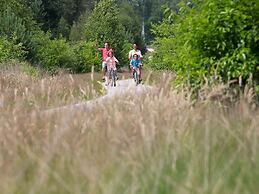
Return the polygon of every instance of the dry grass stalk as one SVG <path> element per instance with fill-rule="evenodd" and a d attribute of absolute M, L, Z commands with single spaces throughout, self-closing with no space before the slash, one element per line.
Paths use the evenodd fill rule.
<path fill-rule="evenodd" d="M 173 193 L 186 194 L 201 193 L 224 194 L 235 193 L 239 194 L 250 193 L 256 193 L 259 189 L 257 182 L 259 175 L 259 156 L 258 152 L 259 128 L 259 110 L 252 110 L 247 103 L 252 96 L 251 90 L 247 90 L 240 102 L 227 110 L 212 103 L 193 105 L 192 100 L 186 98 L 186 94 L 173 91 L 169 89 L 168 84 L 156 90 L 137 96 L 133 93 L 124 95 L 110 100 L 103 104 L 98 104 L 91 110 L 82 110 L 64 111 L 49 115 L 42 115 L 41 110 L 50 107 L 54 107 L 82 100 L 87 95 L 93 93 L 91 84 L 83 83 L 72 77 L 65 76 L 32 80 L 22 77 L 1 77 L 0 136 L 0 191 L 5 194 L 18 193 L 103 193 L 107 194 L 126 193 L 132 194 L 139 193 L 155 194 L 160 193 Z"/>

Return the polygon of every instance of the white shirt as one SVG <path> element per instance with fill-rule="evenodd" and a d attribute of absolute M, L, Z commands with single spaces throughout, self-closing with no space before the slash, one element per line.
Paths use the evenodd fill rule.
<path fill-rule="evenodd" d="M 133 59 L 133 55 L 136 54 L 140 57 L 138 58 L 141 59 L 143 57 L 140 50 L 136 50 L 134 49 L 130 51 L 129 54 L 129 59 L 132 60 Z"/>

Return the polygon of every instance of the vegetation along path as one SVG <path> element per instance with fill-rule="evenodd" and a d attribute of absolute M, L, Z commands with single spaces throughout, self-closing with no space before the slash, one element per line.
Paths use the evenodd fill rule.
<path fill-rule="evenodd" d="M 88 101 L 70 105 L 68 105 L 47 110 L 46 109 L 45 113 L 55 113 L 60 111 L 73 110 L 86 109 L 88 110 L 92 108 L 97 104 L 101 104 L 106 102 L 107 100 L 130 94 L 138 95 L 149 91 L 153 89 L 153 87 L 144 84 L 140 84 L 136 87 L 134 80 L 130 79 L 125 79 L 127 80 L 121 80 L 117 81 L 117 85 L 116 87 L 106 86 L 102 83 L 103 88 L 106 90 L 106 94 L 103 96 L 99 97 L 99 98 Z"/>

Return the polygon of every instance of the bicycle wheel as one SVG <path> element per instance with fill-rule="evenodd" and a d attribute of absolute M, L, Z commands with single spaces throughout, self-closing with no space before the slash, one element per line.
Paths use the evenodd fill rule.
<path fill-rule="evenodd" d="M 136 87 L 139 83 L 139 78 L 138 74 L 136 70 L 134 70 L 134 80 L 136 84 Z"/>
<path fill-rule="evenodd" d="M 114 68 L 112 71 L 112 86 L 115 87 L 116 85 L 116 76 Z"/>
<path fill-rule="evenodd" d="M 106 85 L 109 86 L 110 85 L 111 71 L 112 70 L 107 70 L 106 77 Z"/>

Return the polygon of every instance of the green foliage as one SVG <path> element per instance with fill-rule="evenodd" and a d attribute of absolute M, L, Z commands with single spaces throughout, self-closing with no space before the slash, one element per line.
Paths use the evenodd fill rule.
<path fill-rule="evenodd" d="M 43 5 L 43 0 L 23 0 L 25 1 L 25 5 L 30 8 L 33 18 L 38 22 L 41 23 L 44 21 L 42 20 L 45 15 L 45 11 Z"/>
<path fill-rule="evenodd" d="M 16 35 L 18 41 L 24 43 L 24 44 L 28 44 L 30 36 L 30 33 L 27 28 L 26 24 L 26 20 L 23 18 L 19 17 L 17 13 L 16 14 L 14 9 L 13 11 L 11 7 L 6 7 L 8 8 L 4 11 L 0 13 L 0 35 L 9 37 L 10 39 L 15 33 L 15 37 Z"/>
<path fill-rule="evenodd" d="M 71 69 L 72 68 L 74 63 L 75 63 L 75 58 L 73 50 L 67 41 L 63 39 L 57 39 L 51 40 L 50 37 L 51 36 L 49 33 L 45 34 L 44 32 L 40 31 L 39 32 L 34 34 L 32 40 L 33 46 L 35 50 L 34 49 L 35 58 L 35 62 L 39 63 L 42 67 L 51 73 L 56 73 L 57 70 L 61 68 Z"/>
<path fill-rule="evenodd" d="M 101 0 L 96 6 L 89 18 L 86 24 L 85 31 L 85 35 L 87 39 L 94 40 L 98 39 L 98 40 L 102 45 L 104 41 L 108 41 L 105 39 L 114 39 L 115 34 L 116 34 L 121 31 L 121 26 L 118 19 L 119 9 L 116 3 L 112 0 Z"/>
<path fill-rule="evenodd" d="M 169 3 L 170 7 L 175 0 L 164 0 L 159 3 L 159 1 L 152 2 L 148 0 L 144 1 L 136 0 L 91 0 L 87 1 L 81 0 L 8 0 L 0 0 L 0 36 L 4 37 L 14 46 L 18 46 L 20 50 L 15 57 L 10 55 L 15 53 L 7 51 L 9 47 L 5 48 L 5 52 L 1 53 L 4 60 L 11 58 L 16 58 L 22 56 L 31 63 L 35 63 L 39 64 L 44 68 L 53 71 L 58 68 L 67 68 L 74 72 L 81 72 L 89 71 L 90 65 L 96 65 L 96 54 L 87 46 L 82 50 L 86 56 L 83 56 L 78 53 L 79 48 L 88 41 L 87 45 L 91 42 L 96 42 L 99 47 L 102 47 L 104 42 L 108 41 L 115 52 L 116 57 L 120 60 L 120 64 L 128 64 L 127 55 L 130 49 L 130 43 L 137 42 L 142 49 L 146 43 L 143 42 L 141 34 L 143 18 L 144 16 L 146 23 L 149 17 L 158 18 L 153 16 L 159 9 L 161 13 L 160 5 L 163 3 Z M 149 3 L 152 3 L 152 9 L 157 11 L 152 11 L 148 9 Z M 64 41 L 69 38 L 73 43 Z M 2 41 L 1 45 L 6 45 L 7 43 Z M 87 58 L 87 62 L 82 62 L 84 58 Z M 152 19 L 153 22 L 159 19 Z M 146 14 L 142 14 L 144 9 Z M 93 58 L 88 57 L 93 56 Z"/>
<path fill-rule="evenodd" d="M 25 52 L 21 43 L 20 44 L 16 44 L 15 38 L 8 40 L 7 38 L 1 37 L 0 38 L 0 63 L 7 61 L 11 59 L 22 59 L 25 54 Z"/>
<path fill-rule="evenodd" d="M 86 1 L 82 0 L 43 0 L 45 1 L 39 0 L 26 0 L 27 4 L 31 9 L 33 13 L 34 17 L 34 18 L 37 22 L 42 24 L 41 29 L 46 32 L 51 31 L 52 38 L 53 37 L 58 37 L 61 35 L 66 38 L 70 37 L 69 36 L 69 32 L 74 22 L 77 21 L 78 17 L 86 10 L 92 10 L 95 0 L 90 0 Z M 61 24 L 65 24 L 65 29 L 61 29 Z"/>
<path fill-rule="evenodd" d="M 61 35 L 60 34 L 65 37 L 67 37 L 69 33 L 67 33 L 67 30 L 61 29 L 59 28 L 61 28 L 60 24 L 65 24 L 64 28 L 68 28 L 70 31 L 70 25 L 71 25 L 73 21 L 71 21 L 76 11 L 74 8 L 75 4 L 75 1 L 69 0 L 45 0 L 42 5 L 45 12 L 45 14 L 42 18 L 43 23 L 42 28 L 45 31 L 49 31 L 49 29 L 52 33 L 53 37 L 58 37 Z"/>
<path fill-rule="evenodd" d="M 90 13 L 86 12 L 80 16 L 78 20 L 79 21 L 74 22 L 74 24 L 72 25 L 69 37 L 69 40 L 74 41 L 79 41 L 83 40 L 85 36 L 84 33 L 85 25 L 87 21 L 89 14 Z"/>
<path fill-rule="evenodd" d="M 98 51 L 93 47 L 93 43 L 89 42 L 85 42 L 83 41 L 78 43 L 77 43 L 74 48 L 74 50 L 76 57 L 77 60 L 75 66 L 73 66 L 73 71 L 76 72 L 89 72 L 91 71 L 91 67 L 94 66 L 96 70 L 100 68 L 100 55 Z"/>
<path fill-rule="evenodd" d="M 29 8 L 25 5 L 24 0 L 0 0 L 0 4 L 1 4 L 0 8 L 0 12 L 1 14 L 5 14 L 9 12 L 9 13 L 12 12 L 16 16 L 24 19 L 24 22 L 26 26 L 29 26 L 33 23 L 30 23 L 31 17 L 32 16 Z"/>
<path fill-rule="evenodd" d="M 69 37 L 70 31 L 70 26 L 66 20 L 62 17 L 59 22 L 58 25 L 57 30 L 57 34 L 61 35 L 63 37 Z"/>
<path fill-rule="evenodd" d="M 21 69 L 23 72 L 31 77 L 37 78 L 41 75 L 40 74 L 39 70 L 30 64 L 26 62 L 23 62 L 19 65 L 21 65 Z"/>
<path fill-rule="evenodd" d="M 210 80 L 214 80 L 219 78 L 225 81 L 242 77 L 244 81 L 247 80 L 251 73 L 255 76 L 258 75 L 258 67 L 259 63 L 258 46 L 259 37 L 258 28 L 258 2 L 254 0 L 248 2 L 244 0 L 223 0 L 219 1 L 213 0 L 207 0 L 205 1 L 194 1 L 193 5 L 181 3 L 178 14 L 174 13 L 169 14 L 167 18 L 160 24 L 154 27 L 154 31 L 157 36 L 154 43 L 157 48 L 156 52 L 153 57 L 152 66 L 159 69 L 168 68 L 174 70 L 177 75 L 177 82 L 190 84 L 192 86 L 198 86 L 204 82 L 204 76 Z"/>
<path fill-rule="evenodd" d="M 88 41 L 92 41 L 97 42 L 97 43 L 99 47 L 103 46 L 104 42 L 108 41 L 115 52 L 116 56 L 122 61 L 126 61 L 126 58 L 123 58 L 123 53 L 121 52 L 123 48 L 125 41 L 127 41 L 126 36 L 125 38 L 126 33 L 122 24 L 120 23 L 119 18 L 119 9 L 117 5 L 114 0 L 101 0 L 96 6 L 95 8 L 89 17 L 86 24 L 85 25 L 85 39 Z"/>
<path fill-rule="evenodd" d="M 33 40 L 35 47 L 35 53 L 37 62 L 46 70 L 51 73 L 56 73 L 60 69 L 65 69 L 71 72 L 76 73 L 83 72 L 87 72 L 91 71 L 91 67 L 99 65 L 100 61 L 100 57 L 98 51 L 93 47 L 93 43 L 89 42 L 82 41 L 80 42 L 76 42 L 72 45 L 63 38 L 51 40 L 50 37 L 52 35 L 41 32 L 34 35 Z"/>
<path fill-rule="evenodd" d="M 11 1 L 7 1 L 3 2 L 5 9 L 2 10 L 0 14 L 0 35 L 8 37 L 9 39 L 13 39 L 13 37 L 15 37 L 15 41 L 14 43 L 18 45 L 22 44 L 23 48 L 26 52 L 26 54 L 25 58 L 30 60 L 31 61 L 35 61 L 37 43 L 34 42 L 34 37 L 38 35 L 38 34 L 42 34 L 42 38 L 44 35 L 40 30 L 38 26 L 34 20 L 33 21 L 32 15 L 29 8 L 25 5 L 23 1 L 17 0 L 13 0 Z"/>
<path fill-rule="evenodd" d="M 145 39 L 147 43 L 148 43 L 154 39 L 154 35 L 151 33 L 152 25 L 153 24 L 159 22 L 163 19 L 163 8 L 165 5 L 169 7 L 174 10 L 176 9 L 176 7 L 177 3 L 181 0 L 137 0 L 135 6 L 135 10 L 138 10 L 138 15 L 142 16 L 141 17 L 141 21 L 144 21 L 145 33 Z"/>
<path fill-rule="evenodd" d="M 37 52 L 37 57 L 43 68 L 44 68 L 51 73 L 56 73 L 56 71 L 60 68 L 64 68 L 70 70 L 72 70 L 76 60 L 73 50 L 69 44 L 63 39 L 58 39 L 50 40 L 41 43 L 44 45 L 39 46 Z"/>
<path fill-rule="evenodd" d="M 141 25 L 142 25 L 141 21 L 142 21 L 141 15 L 136 13 L 136 11 L 132 5 L 126 0 L 119 2 L 119 21 L 123 26 L 126 32 L 126 38 L 129 42 L 133 43 L 134 42 L 139 44 L 137 45 L 144 45 L 141 35 L 141 29 L 142 31 Z"/>

